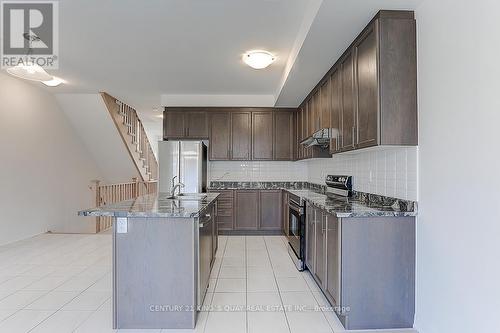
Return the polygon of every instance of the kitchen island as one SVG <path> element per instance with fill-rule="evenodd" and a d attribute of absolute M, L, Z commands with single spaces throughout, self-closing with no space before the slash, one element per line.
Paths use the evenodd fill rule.
<path fill-rule="evenodd" d="M 126 329 L 195 328 L 197 311 L 201 305 L 208 287 L 210 273 L 217 248 L 217 233 L 215 219 L 217 193 L 208 193 L 172 196 L 166 193 L 155 195 L 147 195 L 106 206 L 80 211 L 79 216 L 109 216 L 115 218 L 112 229 L 113 247 L 113 329 Z"/>

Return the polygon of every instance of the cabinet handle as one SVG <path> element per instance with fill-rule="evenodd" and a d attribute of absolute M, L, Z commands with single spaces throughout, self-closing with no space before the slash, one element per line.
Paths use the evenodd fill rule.
<path fill-rule="evenodd" d="M 355 131 L 356 127 L 354 125 L 352 128 L 352 147 L 355 147 Z"/>

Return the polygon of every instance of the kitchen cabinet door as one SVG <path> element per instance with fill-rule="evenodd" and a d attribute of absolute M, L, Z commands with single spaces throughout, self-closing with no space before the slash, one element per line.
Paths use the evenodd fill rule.
<path fill-rule="evenodd" d="M 312 274 L 314 274 L 315 266 L 315 249 L 316 251 L 315 241 L 316 237 L 315 232 L 316 223 L 315 225 L 315 212 L 314 207 L 307 203 L 306 210 L 306 265 Z"/>
<path fill-rule="evenodd" d="M 377 49 L 377 21 L 375 21 L 359 40 L 355 46 L 356 50 L 356 68 L 357 104 L 357 120 L 355 144 L 359 148 L 372 146 L 378 144 L 378 123 L 379 107 Z"/>
<path fill-rule="evenodd" d="M 163 135 L 165 139 L 180 138 L 184 138 L 186 134 L 185 127 L 185 112 L 164 111 L 163 127 L 164 131 Z"/>
<path fill-rule="evenodd" d="M 314 274 L 317 280 L 322 287 L 326 286 L 325 282 L 326 272 L 326 250 L 325 246 L 326 236 L 326 214 L 317 208 L 315 208 L 315 226 L 316 224 L 315 233 L 315 267 Z"/>
<path fill-rule="evenodd" d="M 257 230 L 260 212 L 259 209 L 259 191 L 247 190 L 235 190 L 235 220 L 234 222 L 236 230 Z"/>
<path fill-rule="evenodd" d="M 294 132 L 293 127 L 293 120 L 294 112 L 275 112 L 274 115 L 274 160 L 293 160 L 293 142 L 294 138 L 293 136 Z"/>
<path fill-rule="evenodd" d="M 252 112 L 252 160 L 273 160 L 273 112 Z"/>
<path fill-rule="evenodd" d="M 329 298 L 333 305 L 340 305 L 340 269 L 341 257 L 340 226 L 339 219 L 335 216 L 330 214 L 326 214 L 326 255 L 326 260 L 327 264 L 326 269 L 326 292 L 327 298 Z"/>
<path fill-rule="evenodd" d="M 260 217 L 259 230 L 283 230 L 281 214 L 282 206 L 281 190 L 261 190 L 259 198 L 260 200 Z"/>
<path fill-rule="evenodd" d="M 233 221 L 234 212 L 233 203 L 233 190 L 212 190 L 209 192 L 216 192 L 221 194 L 217 199 L 217 208 L 216 212 L 217 230 L 234 230 Z"/>
<path fill-rule="evenodd" d="M 251 160 L 251 112 L 231 112 L 231 142 L 230 155 L 232 160 Z"/>
<path fill-rule="evenodd" d="M 191 111 L 186 113 L 185 117 L 186 127 L 186 137 L 193 139 L 207 139 L 208 137 L 207 115 L 206 112 L 200 111 Z"/>
<path fill-rule="evenodd" d="M 329 77 L 321 87 L 320 92 L 320 124 L 319 128 L 322 129 L 326 128 L 330 128 L 331 106 L 331 80 Z"/>
<path fill-rule="evenodd" d="M 312 116 L 313 108 L 313 101 L 311 97 L 306 103 L 305 114 L 305 125 L 306 127 L 305 138 L 309 137 L 313 132 L 313 124 L 312 120 L 313 114 Z"/>
<path fill-rule="evenodd" d="M 230 113 L 226 112 L 211 112 L 209 116 L 209 152 L 210 160 L 230 160 L 230 132 L 231 126 Z"/>
<path fill-rule="evenodd" d="M 342 60 L 340 64 L 341 75 L 342 97 L 342 131 L 341 150 L 346 151 L 354 148 L 355 140 L 355 116 L 354 83 L 354 65 L 352 52 L 349 52 Z"/>
<path fill-rule="evenodd" d="M 321 113 L 320 106 L 321 108 L 320 97 L 320 89 L 318 89 L 314 94 L 312 98 L 312 103 L 313 109 L 311 114 L 312 130 L 312 134 L 316 132 L 320 129 L 320 121 Z"/>
<path fill-rule="evenodd" d="M 340 71 L 337 67 L 333 72 L 330 79 L 331 85 L 331 109 L 330 128 L 332 129 L 331 133 L 330 148 L 330 153 L 333 154 L 339 152 L 341 143 L 341 126 L 342 104 L 342 97 L 341 78 Z"/>

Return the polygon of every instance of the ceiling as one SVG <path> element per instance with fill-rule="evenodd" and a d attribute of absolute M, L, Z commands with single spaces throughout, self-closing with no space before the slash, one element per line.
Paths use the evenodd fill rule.
<path fill-rule="evenodd" d="M 222 105 L 238 100 L 246 106 L 253 103 L 261 105 L 297 106 L 378 9 L 413 9 L 421 0 L 150 0 L 146 1 L 116 0 L 59 0 L 60 40 L 59 70 L 49 72 L 66 80 L 67 84 L 49 90 L 55 93 L 93 93 L 105 91 L 133 106 L 139 111 L 147 131 L 159 136 L 161 132 L 160 102 L 181 105 L 199 104 Z M 244 65 L 240 58 L 244 51 L 263 48 L 277 55 L 277 61 L 266 69 L 258 71 Z"/>

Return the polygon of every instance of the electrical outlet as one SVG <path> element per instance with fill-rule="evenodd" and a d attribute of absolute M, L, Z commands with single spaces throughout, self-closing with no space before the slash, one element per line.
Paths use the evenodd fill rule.
<path fill-rule="evenodd" d="M 128 225 L 128 220 L 127 218 L 119 217 L 116 219 L 117 227 L 117 233 L 127 233 Z"/>

